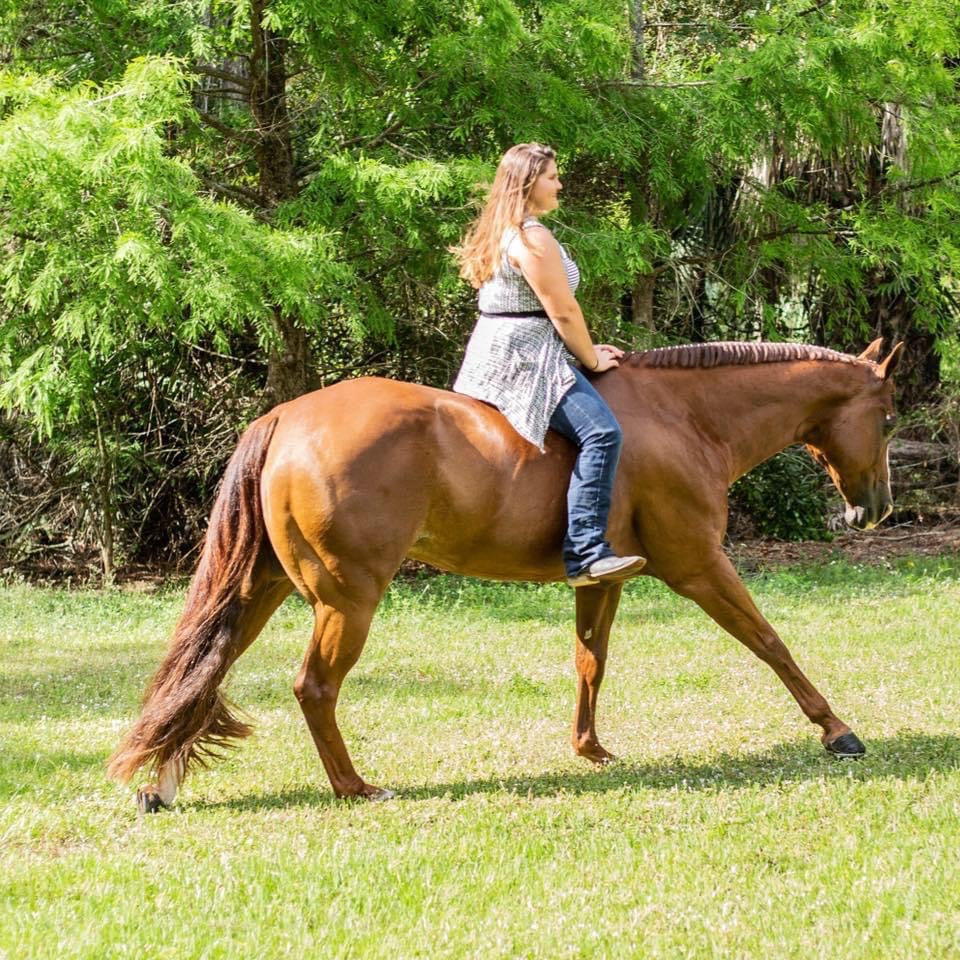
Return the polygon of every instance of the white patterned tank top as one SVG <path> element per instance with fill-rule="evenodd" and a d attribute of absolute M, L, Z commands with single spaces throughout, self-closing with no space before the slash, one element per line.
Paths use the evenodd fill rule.
<path fill-rule="evenodd" d="M 517 230 L 510 230 L 504 239 L 502 264 L 496 274 L 481 287 L 478 296 L 480 315 L 467 347 L 463 363 L 453 386 L 455 391 L 487 402 L 498 408 L 518 433 L 542 451 L 550 421 L 562 397 L 576 380 L 570 363 L 575 360 L 561 340 L 542 305 L 520 271 L 509 262 L 509 252 L 513 244 L 522 243 Z M 580 277 L 579 270 L 562 246 L 558 244 L 571 292 L 576 290 Z M 534 218 L 527 218 L 521 228 L 540 225 Z"/>
<path fill-rule="evenodd" d="M 510 261 L 510 255 L 523 240 L 518 229 L 510 229 L 505 233 L 501 244 L 503 252 L 499 268 L 490 279 L 483 284 L 478 292 L 478 306 L 481 313 L 489 315 L 516 314 L 533 314 L 546 315 L 543 306 L 521 272 Z M 579 269 L 562 245 L 557 243 L 571 293 L 575 292 L 580 282 Z M 527 217 L 521 225 L 520 230 L 542 226 L 535 217 Z"/>

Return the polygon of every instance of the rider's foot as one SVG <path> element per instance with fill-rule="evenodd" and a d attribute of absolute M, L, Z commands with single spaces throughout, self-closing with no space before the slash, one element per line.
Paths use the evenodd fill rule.
<path fill-rule="evenodd" d="M 639 574 L 642 570 L 646 563 L 646 558 L 639 556 L 629 556 L 623 557 L 612 555 L 597 560 L 592 563 L 575 575 L 567 578 L 567 584 L 573 588 L 595 585 L 601 583 L 611 584 L 621 582 Z"/>

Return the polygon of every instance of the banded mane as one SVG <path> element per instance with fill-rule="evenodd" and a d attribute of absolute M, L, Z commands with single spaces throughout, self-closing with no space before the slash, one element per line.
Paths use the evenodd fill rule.
<path fill-rule="evenodd" d="M 627 354 L 626 360 L 630 365 L 655 368 L 696 368 L 701 369 L 722 366 L 759 364 L 794 361 L 826 361 L 848 363 L 858 362 L 856 357 L 823 347 L 805 344 L 758 342 L 713 342 L 660 348 Z"/>

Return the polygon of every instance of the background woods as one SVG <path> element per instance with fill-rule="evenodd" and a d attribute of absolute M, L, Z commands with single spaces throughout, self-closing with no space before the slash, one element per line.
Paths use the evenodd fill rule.
<path fill-rule="evenodd" d="M 732 338 L 801 339 L 857 352 L 877 334 L 908 340 L 909 349 L 899 379 L 901 409 L 926 425 L 913 442 L 955 442 L 960 180 L 958 93 L 960 26 L 951 0 L 775 4 L 523 2 L 207 0 L 79 3 L 9 0 L 0 19 L 0 433 L 0 549 L 5 567 L 99 562 L 108 578 L 121 563 L 188 561 L 218 472 L 242 424 L 271 404 L 344 377 L 373 372 L 447 386 L 474 318 L 472 294 L 457 278 L 447 249 L 472 215 L 476 191 L 508 144 L 537 138 L 558 148 L 566 187 L 557 230 L 584 267 L 584 309 L 599 334 L 627 346 Z M 769 501 L 759 481 L 743 502 Z M 952 496 L 949 465 L 936 481 Z M 802 466 L 777 467 L 795 480 Z"/>

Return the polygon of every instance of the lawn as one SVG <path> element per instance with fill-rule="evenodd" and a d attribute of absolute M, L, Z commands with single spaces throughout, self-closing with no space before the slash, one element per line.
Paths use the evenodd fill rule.
<path fill-rule="evenodd" d="M 573 710 L 572 595 L 562 586 L 494 585 L 445 576 L 394 585 L 341 697 L 340 723 L 358 769 L 369 781 L 398 791 L 396 800 L 375 804 L 334 800 L 290 689 L 310 630 L 309 610 L 296 598 L 285 604 L 228 679 L 229 695 L 256 721 L 256 733 L 225 761 L 188 779 L 174 811 L 138 819 L 130 791 L 104 779 L 104 761 L 129 723 L 182 603 L 182 588 L 147 594 L 41 589 L 17 584 L 0 589 L 0 958 L 492 958 L 642 957 L 917 958 L 960 956 L 960 558 L 933 557 L 874 567 L 836 561 L 752 577 L 749 588 L 814 683 L 868 745 L 862 762 L 833 761 L 774 674 L 690 604 L 645 578 L 627 586 L 598 709 L 601 742 L 623 759 L 601 771 L 574 757 L 568 743 Z"/>

